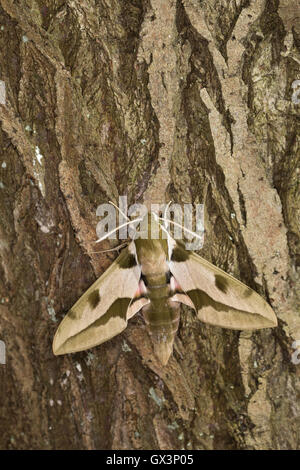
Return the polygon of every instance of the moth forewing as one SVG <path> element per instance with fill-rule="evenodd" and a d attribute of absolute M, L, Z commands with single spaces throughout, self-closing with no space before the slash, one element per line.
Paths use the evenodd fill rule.
<path fill-rule="evenodd" d="M 118 334 L 126 328 L 128 318 L 132 317 L 143 305 L 143 301 L 137 299 L 135 303 L 134 295 L 137 290 L 141 274 L 140 266 L 136 263 L 135 247 L 133 241 L 103 274 L 80 298 L 70 310 L 59 326 L 53 341 L 53 351 L 55 355 L 64 354 L 79 351 L 93 347 L 106 341 Z"/>
<path fill-rule="evenodd" d="M 270 305 L 258 294 L 244 284 L 210 263 L 193 252 L 187 252 L 181 245 L 177 244 L 173 251 L 170 263 L 170 270 L 183 290 L 194 306 L 197 313 L 198 318 L 204 322 L 214 325 L 232 329 L 256 329 L 277 326 L 277 319 Z M 181 302 L 190 305 L 189 300 L 185 297 L 181 297 Z"/>

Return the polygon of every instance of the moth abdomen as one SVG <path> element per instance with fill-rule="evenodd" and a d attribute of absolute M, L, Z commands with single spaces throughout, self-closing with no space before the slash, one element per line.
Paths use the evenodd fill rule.
<path fill-rule="evenodd" d="M 172 353 L 175 336 L 177 332 L 180 318 L 179 303 L 170 301 L 169 295 L 167 296 L 163 296 L 150 300 L 150 303 L 143 308 L 143 315 L 154 347 L 154 351 L 156 355 L 160 360 L 163 365 L 167 364 L 169 358 Z"/>

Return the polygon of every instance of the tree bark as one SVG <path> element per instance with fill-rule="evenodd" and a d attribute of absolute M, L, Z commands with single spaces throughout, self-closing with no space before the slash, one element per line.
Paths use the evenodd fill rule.
<path fill-rule="evenodd" d="M 300 79 L 300 7 L 288 0 L 49 0 L 0 0 L 0 78 L 5 85 L 6 95 L 0 106 L 1 129 L 0 134 L 0 338 L 6 345 L 6 364 L 0 364 L 0 449 L 300 449 L 300 364 L 296 365 L 293 342 L 300 340 L 300 276 L 299 106 L 295 81 Z M 205 245 L 199 254 L 256 290 L 271 303 L 279 319 L 278 328 L 245 333 L 217 328 L 198 322 L 189 308 L 183 309 L 173 355 L 165 368 L 156 361 L 141 315 L 134 316 L 125 332 L 104 344 L 83 353 L 54 357 L 51 346 L 54 332 L 69 308 L 115 258 L 115 253 L 95 254 L 96 206 L 127 194 L 129 202 L 205 203 Z M 106 241 L 100 249 L 110 247 Z"/>

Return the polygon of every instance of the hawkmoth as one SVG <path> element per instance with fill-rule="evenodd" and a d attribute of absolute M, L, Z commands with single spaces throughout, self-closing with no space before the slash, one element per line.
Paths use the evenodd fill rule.
<path fill-rule="evenodd" d="M 180 318 L 180 304 L 184 304 L 192 308 L 199 320 L 212 325 L 236 330 L 259 329 L 277 326 L 277 319 L 270 305 L 257 293 L 238 280 L 191 251 L 186 250 L 183 243 L 174 239 L 168 234 L 167 238 L 147 239 L 139 238 L 132 240 L 112 264 L 81 297 L 70 310 L 60 324 L 56 332 L 53 343 L 53 353 L 57 355 L 76 352 L 94 347 L 112 338 L 127 328 L 128 320 L 141 310 L 151 338 L 155 354 L 162 364 L 166 365 L 173 351 L 173 345 Z M 159 223 L 157 218 L 150 215 L 151 223 Z"/>

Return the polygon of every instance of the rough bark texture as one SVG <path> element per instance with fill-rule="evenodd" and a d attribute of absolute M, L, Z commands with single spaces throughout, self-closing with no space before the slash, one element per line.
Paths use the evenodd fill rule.
<path fill-rule="evenodd" d="M 6 342 L 6 365 L 0 365 L 0 449 L 300 449 L 300 366 L 292 363 L 293 341 L 300 340 L 300 272 L 299 227 L 300 209 L 299 104 L 292 100 L 294 80 L 300 80 L 300 9 L 293 0 L 0 0 L 0 78 L 6 84 L 6 104 L 0 106 L 1 129 L 0 134 L 0 339 Z M 114 259 L 115 253 L 95 254 L 96 206 L 126 193 L 132 202 L 189 202 L 205 204 L 206 239 L 201 255 L 258 291 L 270 301 L 279 319 L 279 328 L 244 334 L 200 324 L 188 308 L 183 309 L 173 357 L 165 369 L 157 363 L 141 316 L 134 317 L 123 334 L 90 351 L 54 358 L 51 348 L 54 332 L 67 310 Z"/>

